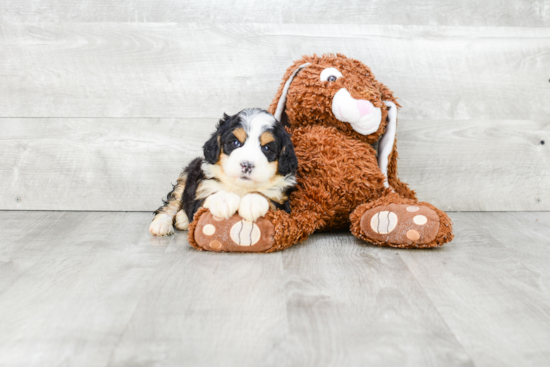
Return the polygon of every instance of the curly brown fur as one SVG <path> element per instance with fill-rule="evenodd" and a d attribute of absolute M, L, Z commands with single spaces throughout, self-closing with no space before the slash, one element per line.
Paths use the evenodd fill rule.
<path fill-rule="evenodd" d="M 383 185 L 384 177 L 378 168 L 374 148 L 356 138 L 348 136 L 334 127 L 317 126 L 313 125 L 296 128 L 293 132 L 292 139 L 299 164 L 296 177 L 297 183 L 295 192 L 291 196 L 291 207 L 293 212 L 302 213 L 312 212 L 318 215 L 318 222 L 315 229 L 320 230 L 343 228 L 349 224 L 349 214 L 351 209 L 369 200 L 380 196 L 384 190 Z"/>
<path fill-rule="evenodd" d="M 269 113 L 274 113 L 278 102 L 281 96 L 285 82 L 298 66 L 305 63 L 311 63 L 311 65 L 301 70 L 292 82 L 292 87 L 288 92 L 285 111 L 289 123 L 292 128 L 314 124 L 325 126 L 334 126 L 347 135 L 355 137 L 370 144 L 374 144 L 379 139 L 385 128 L 386 124 L 387 109 L 383 101 L 391 101 L 399 105 L 389 89 L 377 81 L 369 68 L 358 60 L 350 59 L 340 54 L 327 54 L 322 56 L 305 56 L 288 68 L 284 76 L 283 81 L 273 101 L 268 109 Z M 382 108 L 382 123 L 377 132 L 366 136 L 354 131 L 349 124 L 338 120 L 332 112 L 332 99 L 340 88 L 346 88 L 353 98 L 370 100 L 376 107 Z M 336 67 L 347 76 L 327 85 L 320 80 L 319 76 L 323 69 L 329 67 Z"/>
<path fill-rule="evenodd" d="M 334 126 L 348 137 L 353 137 L 369 144 L 373 144 L 379 140 L 386 127 L 388 110 L 382 101 L 391 101 L 400 107 L 391 90 L 376 80 L 370 68 L 357 60 L 351 59 L 341 54 L 326 54 L 322 56 L 305 56 L 301 59 L 294 62 L 292 66 L 287 69 L 280 87 L 268 110 L 270 113 L 274 113 L 283 91 L 284 84 L 296 68 L 305 63 L 312 64 L 299 72 L 292 81 L 292 86 L 287 95 L 284 117 L 292 129 L 309 125 Z M 353 130 L 350 124 L 337 120 L 332 111 L 332 103 L 334 96 L 341 88 L 346 88 L 354 99 L 368 99 L 374 106 L 382 108 L 382 122 L 376 132 L 368 135 L 363 135 Z M 397 147 L 395 143 L 388 171 L 389 183 L 403 196 L 409 198 L 416 198 L 415 192 L 397 178 Z M 346 76 L 328 84 L 319 80 L 319 76 L 323 69 L 334 66 Z"/>
<path fill-rule="evenodd" d="M 359 61 L 337 54 L 305 56 L 287 69 L 280 87 L 268 110 L 274 114 L 287 80 L 300 65 L 311 63 L 295 76 L 288 91 L 285 105 L 284 116 L 289 125 L 299 164 L 297 176 L 297 189 L 291 197 L 291 207 L 297 212 L 309 215 L 314 214 L 319 218 L 315 230 L 325 230 L 345 227 L 351 222 L 354 233 L 359 237 L 359 212 L 364 213 L 367 209 L 391 200 L 397 203 L 417 203 L 416 193 L 397 178 L 397 166 L 398 156 L 396 140 L 388 164 L 388 182 L 395 192 L 383 187 L 384 180 L 376 160 L 376 153 L 370 145 L 379 140 L 387 125 L 388 110 L 382 101 L 391 101 L 400 107 L 389 88 L 376 80 L 370 68 Z M 366 99 L 382 110 L 382 122 L 377 131 L 369 135 L 363 135 L 357 132 L 347 123 L 337 119 L 332 110 L 333 97 L 342 88 L 346 88 L 354 99 Z M 419 203 L 434 209 L 440 218 L 440 231 L 433 242 L 422 246 L 429 247 L 452 241 L 452 226 L 446 214 L 427 203 Z M 320 73 L 329 66 L 338 69 L 345 76 L 330 83 L 320 81 Z"/>
<path fill-rule="evenodd" d="M 194 215 L 193 219 L 190 221 L 188 231 L 188 241 L 191 246 L 198 250 L 202 251 L 204 250 L 200 245 L 199 246 L 195 240 L 194 232 L 198 222 L 198 220 L 205 212 L 209 212 L 207 208 L 201 208 L 197 210 L 197 211 Z"/>

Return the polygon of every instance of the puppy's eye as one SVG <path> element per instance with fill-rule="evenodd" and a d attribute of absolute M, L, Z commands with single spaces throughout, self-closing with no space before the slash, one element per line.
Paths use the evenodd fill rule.
<path fill-rule="evenodd" d="M 335 82 L 337 79 L 343 76 L 341 72 L 335 68 L 331 67 L 323 70 L 320 75 L 320 80 L 323 81 Z"/>
<path fill-rule="evenodd" d="M 234 140 L 232 143 L 233 146 L 236 147 L 241 147 L 242 145 L 242 143 L 238 140 Z"/>
<path fill-rule="evenodd" d="M 271 150 L 270 149 L 269 146 L 265 145 L 266 146 L 262 146 L 261 148 L 263 152 L 267 152 Z"/>

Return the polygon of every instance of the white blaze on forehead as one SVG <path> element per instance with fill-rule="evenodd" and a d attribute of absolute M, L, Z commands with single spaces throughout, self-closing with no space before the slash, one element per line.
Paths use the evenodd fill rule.
<path fill-rule="evenodd" d="M 272 115 L 264 111 L 257 109 L 248 109 L 241 112 L 239 115 L 242 127 L 246 131 L 247 136 L 243 146 L 233 150 L 222 164 L 225 172 L 228 176 L 235 178 L 244 177 L 248 178 L 248 182 L 240 182 L 244 185 L 255 185 L 267 182 L 276 174 L 277 166 L 269 163 L 261 148 L 260 138 L 263 132 L 273 127 L 276 121 Z M 241 164 L 245 162 L 253 166 L 252 170 L 248 173 L 243 172 Z"/>
<path fill-rule="evenodd" d="M 263 111 L 259 110 L 252 109 L 250 110 L 244 110 L 240 115 L 241 120 L 244 128 L 247 133 L 247 139 L 245 145 L 249 144 L 249 140 L 254 145 L 259 144 L 261 134 L 267 130 L 273 127 L 275 120 L 273 116 Z"/>

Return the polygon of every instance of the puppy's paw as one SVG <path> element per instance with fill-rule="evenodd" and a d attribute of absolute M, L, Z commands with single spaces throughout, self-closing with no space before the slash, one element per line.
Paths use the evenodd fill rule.
<path fill-rule="evenodd" d="M 220 218 L 227 219 L 237 212 L 241 198 L 237 195 L 233 193 L 229 193 L 225 191 L 220 191 L 206 198 L 203 207 L 208 208 L 212 214 L 216 217 Z"/>
<path fill-rule="evenodd" d="M 264 196 L 257 194 L 246 194 L 241 200 L 238 212 L 241 217 L 246 220 L 250 222 L 255 222 L 259 218 L 265 216 L 269 209 L 269 202 Z"/>
<path fill-rule="evenodd" d="M 175 228 L 182 231 L 188 230 L 189 221 L 187 216 L 183 210 L 179 210 L 177 214 L 175 220 Z"/>
<path fill-rule="evenodd" d="M 161 213 L 162 214 L 157 214 L 151 223 L 149 227 L 150 233 L 156 236 L 163 236 L 170 235 L 174 233 L 174 228 L 172 224 L 174 219 L 169 215 Z"/>

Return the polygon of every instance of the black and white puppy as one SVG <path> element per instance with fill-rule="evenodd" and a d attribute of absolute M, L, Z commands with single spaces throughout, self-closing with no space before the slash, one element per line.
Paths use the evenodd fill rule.
<path fill-rule="evenodd" d="M 172 234 L 175 227 L 180 230 L 187 230 L 189 222 L 200 207 L 208 208 L 215 217 L 227 219 L 237 212 L 243 219 L 253 222 L 267 213 L 270 208 L 274 210 L 280 209 L 290 212 L 289 195 L 295 184 L 295 175 L 298 163 L 290 137 L 281 123 L 265 110 L 257 109 L 246 109 L 233 116 L 224 115 L 217 125 L 217 129 L 203 147 L 204 158 L 196 158 L 188 165 L 179 177 L 176 184 L 161 207 L 157 210 L 148 230 L 153 234 L 159 236 Z"/>

